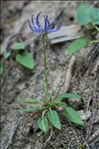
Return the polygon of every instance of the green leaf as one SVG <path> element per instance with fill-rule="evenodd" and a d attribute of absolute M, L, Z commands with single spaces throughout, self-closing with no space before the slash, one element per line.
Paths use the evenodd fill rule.
<path fill-rule="evenodd" d="M 34 68 L 34 61 L 32 52 L 26 52 L 22 54 L 17 54 L 16 57 L 16 61 L 22 65 L 27 68 L 32 69 Z"/>
<path fill-rule="evenodd" d="M 3 64 L 0 64 L 0 74 L 4 73 L 3 72 Z"/>
<path fill-rule="evenodd" d="M 65 103 L 60 101 L 60 99 L 56 99 L 48 103 L 49 107 L 52 107 L 56 105 L 63 106 L 65 107 L 67 105 Z"/>
<path fill-rule="evenodd" d="M 8 59 L 10 57 L 11 53 L 11 51 L 5 51 L 3 54 L 4 59 Z"/>
<path fill-rule="evenodd" d="M 47 96 L 47 100 L 50 100 L 52 96 L 52 92 L 48 92 Z"/>
<path fill-rule="evenodd" d="M 90 23 L 95 24 L 99 24 L 99 8 L 94 8 L 92 7 L 88 4 L 82 4 L 78 7 L 76 17 L 78 21 L 81 25 L 86 25 Z"/>
<path fill-rule="evenodd" d="M 85 124 L 84 123 L 81 118 L 78 112 L 74 110 L 74 109 L 70 107 L 66 107 L 65 109 L 64 107 L 64 112 L 67 117 L 71 122 L 81 125 Z"/>
<path fill-rule="evenodd" d="M 42 108 L 38 106 L 33 106 L 35 107 L 24 109 L 20 109 L 16 111 L 23 113 L 24 112 L 32 112 L 38 110 L 42 110 Z"/>
<path fill-rule="evenodd" d="M 12 44 L 10 48 L 15 51 L 22 50 L 26 49 L 25 48 L 25 44 L 22 42 L 17 42 L 13 44 Z"/>
<path fill-rule="evenodd" d="M 85 25 L 89 24 L 92 20 L 91 19 L 91 12 L 92 10 L 90 5 L 88 4 L 82 4 L 77 8 L 77 12 L 76 17 L 78 21 L 81 25 Z"/>
<path fill-rule="evenodd" d="M 49 120 L 53 126 L 59 129 L 61 129 L 61 125 L 58 114 L 57 113 L 55 110 L 51 110 L 48 112 L 48 116 Z"/>
<path fill-rule="evenodd" d="M 48 130 L 48 121 L 46 117 L 42 117 L 38 119 L 38 125 L 41 130 L 46 133 Z"/>
<path fill-rule="evenodd" d="M 89 40 L 85 37 L 81 37 L 72 42 L 69 46 L 64 52 L 65 56 L 66 55 L 72 56 L 71 55 L 76 53 L 77 52 L 81 49 L 87 46 L 89 42 Z"/>
<path fill-rule="evenodd" d="M 59 97 L 60 100 L 64 98 L 68 98 L 81 99 L 81 96 L 77 95 L 79 94 L 71 93 L 62 93 L 56 98 L 58 99 Z"/>
<path fill-rule="evenodd" d="M 36 100 L 38 99 L 18 99 L 19 104 L 20 103 L 31 104 L 37 104 L 40 103 Z"/>
<path fill-rule="evenodd" d="M 91 15 L 92 22 L 93 24 L 97 24 L 98 26 L 99 22 L 99 8 L 92 8 Z"/>

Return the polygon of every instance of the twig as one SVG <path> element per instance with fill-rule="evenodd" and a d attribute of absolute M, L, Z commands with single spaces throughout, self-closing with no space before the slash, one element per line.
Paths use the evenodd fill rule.
<path fill-rule="evenodd" d="M 99 118 L 98 118 L 92 123 L 94 124 L 98 124 L 99 122 Z"/>
<path fill-rule="evenodd" d="M 48 143 L 50 141 L 53 134 L 53 128 L 51 128 L 51 132 L 50 135 L 45 142 L 46 143 Z"/>
<path fill-rule="evenodd" d="M 66 76 L 64 82 L 62 79 L 60 82 L 60 86 L 53 96 L 52 99 L 52 100 L 56 100 L 55 99 L 58 95 L 61 89 L 62 86 L 64 88 L 62 89 L 65 93 L 66 92 L 69 90 L 72 76 L 72 73 L 73 67 L 76 61 L 76 57 L 74 56 L 72 56 L 67 70 Z M 66 68 L 65 66 L 65 70 L 66 72 Z"/>
<path fill-rule="evenodd" d="M 92 143 L 93 141 L 99 137 L 99 129 L 88 139 L 88 143 Z"/>
<path fill-rule="evenodd" d="M 63 90 L 64 92 L 68 92 L 68 91 L 70 87 L 71 80 L 72 76 L 72 72 L 74 65 L 76 61 L 76 56 L 72 56 L 68 67 L 65 79 L 65 81 Z"/>
<path fill-rule="evenodd" d="M 64 81 L 62 80 L 61 79 L 59 87 L 53 96 L 52 95 L 52 100 L 55 100 L 57 97 L 60 91 L 62 86 L 64 85 Z"/>
<path fill-rule="evenodd" d="M 93 106 L 94 108 L 92 118 L 90 120 L 89 129 L 87 128 L 86 140 L 88 140 L 90 137 L 91 131 L 92 133 L 93 126 L 95 119 L 97 110 L 98 104 L 97 105 L 98 102 L 96 94 L 96 90 L 97 86 L 95 81 L 94 85 L 94 89 L 93 94 L 94 99 L 93 103 L 94 105 Z"/>
<path fill-rule="evenodd" d="M 86 141 L 88 139 L 91 133 L 93 128 L 93 124 L 95 119 L 97 109 L 95 107 L 95 110 L 94 110 L 92 118 L 90 119 L 89 128 L 87 128 L 87 130 Z"/>
<path fill-rule="evenodd" d="M 46 147 L 47 144 L 51 139 L 53 135 L 53 128 L 51 128 L 51 132 L 50 135 L 45 141 L 43 145 L 43 148 L 42 149 Z"/>
<path fill-rule="evenodd" d="M 92 99 L 92 97 L 90 97 L 87 102 L 86 109 L 86 111 L 88 111 L 90 106 L 90 103 Z"/>
<path fill-rule="evenodd" d="M 89 133 L 89 135 L 90 135 L 92 130 L 92 126 L 94 123 L 95 125 L 95 120 L 96 114 L 98 107 L 98 99 L 96 93 L 97 87 L 97 83 L 95 80 L 94 86 L 94 90 L 93 94 L 95 99 L 94 100 L 94 105 L 95 103 L 94 109 L 95 107 L 92 119 L 92 120 L 91 124 L 92 122 L 91 126 L 91 129 Z M 95 133 L 91 135 L 89 138 L 87 136 L 88 140 L 87 142 L 91 144 L 91 143 L 95 141 L 95 139 L 99 138 L 99 128 Z M 98 118 L 96 121 L 97 123 L 99 120 Z M 98 64 L 99 64 L 99 63 L 98 62 Z"/>
<path fill-rule="evenodd" d="M 90 148 L 87 142 L 85 140 L 84 145 L 88 148 L 86 149 L 90 149 Z"/>

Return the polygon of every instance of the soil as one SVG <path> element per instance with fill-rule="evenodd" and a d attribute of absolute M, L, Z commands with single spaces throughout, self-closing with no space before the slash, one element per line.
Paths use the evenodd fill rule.
<path fill-rule="evenodd" d="M 5 65 L 5 70 L 1 78 L 1 142 L 1 149 L 85 149 L 99 149 L 99 135 L 93 141 L 89 141 L 92 136 L 95 132 L 99 130 L 99 67 L 98 63 L 99 59 L 99 44 L 85 48 L 76 54 L 76 62 L 74 66 L 70 86 L 69 92 L 77 93 L 82 96 L 82 101 L 80 104 L 69 102 L 70 105 L 78 111 L 83 110 L 84 112 L 89 111 L 91 114 L 85 122 L 85 126 L 81 127 L 68 122 L 64 117 L 63 118 L 60 111 L 59 113 L 61 120 L 62 126 L 62 130 L 53 129 L 53 132 L 49 131 L 47 135 L 41 132 L 37 125 L 37 117 L 32 113 L 24 113 L 22 114 L 16 111 L 24 106 L 17 102 L 25 98 L 35 98 L 40 99 L 44 97 L 43 80 L 43 57 L 41 49 L 37 52 L 37 56 L 35 60 L 35 68 L 31 71 L 24 69 L 17 63 L 13 60 L 7 61 Z M 53 20 L 59 12 L 63 12 L 58 19 L 63 21 L 63 25 L 69 25 L 77 23 L 74 16 L 77 6 L 82 2 L 70 1 L 31 1 L 21 1 L 20 2 L 14 1 L 2 1 L 1 14 L 1 32 L 2 32 L 0 40 L 1 42 L 1 52 L 10 44 L 16 41 L 25 41 L 31 39 L 32 36 L 34 41 L 29 45 L 32 50 L 35 43 L 35 39 L 38 39 L 38 36 L 30 31 L 26 21 L 31 17 L 32 13 L 34 16 L 40 11 L 45 14 L 49 14 L 49 18 Z M 64 79 L 64 75 L 67 71 L 68 66 L 71 58 L 64 56 L 64 50 L 68 45 L 72 41 L 67 41 L 60 44 L 53 45 L 49 45 L 47 49 L 47 60 L 49 72 L 49 85 L 50 91 L 55 92 L 59 89 L 60 81 Z M 93 2 L 86 2 L 94 5 L 98 1 Z M 85 146 L 81 147 L 84 142 Z"/>

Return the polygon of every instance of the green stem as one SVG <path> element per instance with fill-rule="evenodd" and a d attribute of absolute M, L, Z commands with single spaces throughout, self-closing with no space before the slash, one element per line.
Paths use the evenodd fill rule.
<path fill-rule="evenodd" d="M 99 32 L 99 28 L 95 25 L 94 24 L 95 29 Z"/>
<path fill-rule="evenodd" d="M 92 40 L 89 42 L 90 44 L 95 43 L 99 43 L 99 39 L 95 39 L 97 40 Z"/>
<path fill-rule="evenodd" d="M 94 25 L 94 27 L 99 33 L 99 27 L 92 22 L 93 23 L 91 23 L 93 27 Z"/>
<path fill-rule="evenodd" d="M 47 61 L 46 54 L 45 41 L 45 36 L 47 36 L 43 34 L 42 37 L 42 43 L 43 57 L 44 71 L 44 83 L 45 81 L 44 86 L 45 92 L 45 96 L 47 99 L 48 91 L 48 74 Z"/>

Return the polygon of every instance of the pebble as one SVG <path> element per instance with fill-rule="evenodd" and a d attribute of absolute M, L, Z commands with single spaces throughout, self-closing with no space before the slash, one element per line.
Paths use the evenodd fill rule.
<path fill-rule="evenodd" d="M 80 116 L 82 119 L 82 120 L 87 121 L 91 116 L 91 112 L 89 111 L 85 111 L 84 113 L 84 110 L 79 110 L 78 112 Z"/>

